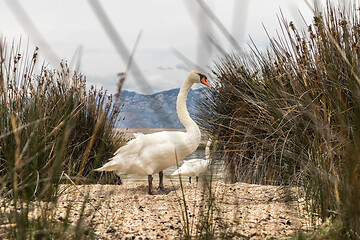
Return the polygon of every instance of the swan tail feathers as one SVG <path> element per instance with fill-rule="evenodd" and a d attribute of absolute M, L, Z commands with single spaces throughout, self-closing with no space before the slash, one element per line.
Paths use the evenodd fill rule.
<path fill-rule="evenodd" d="M 107 163 L 103 166 L 94 170 L 95 171 L 111 171 L 120 170 L 117 162 L 115 162 L 111 161 Z"/>
<path fill-rule="evenodd" d="M 111 166 L 104 166 L 100 168 L 95 169 L 94 171 L 110 171 L 119 170 L 113 165 Z"/>
<path fill-rule="evenodd" d="M 181 175 L 181 171 L 180 168 L 178 169 L 171 174 L 171 176 L 180 175 Z"/>

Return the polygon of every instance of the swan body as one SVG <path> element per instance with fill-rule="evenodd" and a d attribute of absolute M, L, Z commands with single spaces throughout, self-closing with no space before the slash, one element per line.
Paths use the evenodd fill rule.
<path fill-rule="evenodd" d="M 186 130 L 185 132 L 179 131 L 165 131 L 148 134 L 134 134 L 135 138 L 117 150 L 112 158 L 102 167 L 95 170 L 98 171 L 114 171 L 118 170 L 139 175 L 148 175 L 149 189 L 149 193 L 152 194 L 152 175 L 158 172 L 160 177 L 159 188 L 163 190 L 163 170 L 179 162 L 188 155 L 196 150 L 199 144 L 201 137 L 200 131 L 196 123 L 191 119 L 186 106 L 187 95 L 191 87 L 195 83 L 201 83 L 209 87 L 206 76 L 200 71 L 194 70 L 189 73 L 188 78 L 184 81 L 177 98 L 177 112 L 179 119 L 184 126 Z"/>
<path fill-rule="evenodd" d="M 130 141 L 124 146 L 117 150 L 113 158 L 101 168 L 97 169 L 99 171 L 109 171 L 120 170 L 128 173 L 142 175 L 151 175 L 176 164 L 177 160 L 180 161 L 188 155 L 196 150 L 198 146 L 201 137 L 200 132 L 198 134 L 194 134 L 191 139 L 186 132 L 174 131 L 163 131 L 150 134 L 139 135 L 134 139 Z"/>
<path fill-rule="evenodd" d="M 191 184 L 191 178 L 192 176 L 196 176 L 196 180 L 198 183 L 198 177 L 203 174 L 207 171 L 210 164 L 210 150 L 211 140 L 210 137 L 205 148 L 205 158 L 207 159 L 192 159 L 184 162 L 180 168 L 179 168 L 171 174 L 171 176 L 175 176 L 179 175 L 183 176 L 187 176 L 189 177 L 189 181 Z"/>

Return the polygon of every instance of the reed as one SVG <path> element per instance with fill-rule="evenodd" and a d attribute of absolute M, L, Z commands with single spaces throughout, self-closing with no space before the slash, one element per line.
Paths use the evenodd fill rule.
<path fill-rule="evenodd" d="M 360 230 L 360 200 L 359 196 L 360 180 L 359 124 L 360 120 L 360 86 L 359 73 L 360 53 L 359 49 L 360 29 L 358 14 L 354 8 L 349 16 L 328 3 L 326 10 L 315 14 L 313 20 L 306 31 L 299 31 L 293 23 L 279 17 L 280 29 L 278 38 L 270 38 L 270 49 L 264 53 L 260 52 L 254 44 L 251 48 L 252 52 L 244 56 L 229 55 L 216 63 L 213 72 L 216 86 L 215 90 L 208 92 L 208 99 L 211 103 L 200 105 L 199 122 L 209 135 L 217 136 L 218 144 L 217 153 L 226 165 L 227 179 L 232 182 L 237 181 L 262 184 L 293 184 L 301 187 L 308 202 L 309 210 L 314 216 L 318 215 L 324 220 L 335 219 L 338 236 L 343 237 L 359 238 Z"/>
<path fill-rule="evenodd" d="M 1 213 L 0 222 L 0 233 L 2 237 L 17 239 L 33 238 L 40 239 L 82 238 L 89 237 L 91 230 L 84 230 L 81 224 L 82 214 L 77 221 L 78 225 L 69 224 L 69 211 L 63 221 L 55 220 L 56 200 L 61 194 L 58 184 L 67 183 L 63 177 L 65 173 L 75 179 L 77 183 L 84 183 L 98 180 L 99 174 L 94 173 L 92 169 L 100 166 L 118 146 L 115 142 L 112 130 L 119 118 L 120 109 L 115 106 L 111 96 L 107 96 L 105 91 L 92 88 L 87 91 L 85 86 L 86 78 L 77 72 L 71 73 L 66 63 L 60 63 L 61 71 L 49 70 L 44 64 L 37 74 L 36 69 L 38 57 L 38 48 L 29 57 L 27 52 L 23 53 L 14 43 L 9 47 L 3 39 L 0 43 L 0 186 Z"/>

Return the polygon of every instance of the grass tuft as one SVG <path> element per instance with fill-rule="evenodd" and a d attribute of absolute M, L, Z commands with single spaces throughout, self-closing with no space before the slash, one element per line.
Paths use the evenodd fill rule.
<path fill-rule="evenodd" d="M 319 215 L 323 221 L 330 218 L 340 222 L 335 229 L 342 228 L 338 232 L 339 236 L 359 238 L 360 232 L 360 192 L 360 153 L 359 149 L 360 123 L 360 27 L 357 10 L 353 9 L 350 15 L 345 14 L 329 3 L 324 13 L 316 13 L 306 32 L 298 30 L 293 23 L 280 18 L 280 33 L 277 39 L 270 38 L 270 48 L 266 53 L 262 53 L 253 45 L 251 53 L 245 56 L 229 55 L 217 63 L 213 70 L 216 88 L 208 93 L 209 103 L 200 106 L 199 122 L 209 135 L 217 136 L 218 144 L 217 153 L 226 166 L 227 180 L 231 182 L 240 181 L 261 184 L 293 184 L 301 187 L 308 202 L 308 210 L 315 216 Z"/>
<path fill-rule="evenodd" d="M 82 221 L 85 202 L 77 220 L 70 217 L 70 211 L 60 220 L 56 218 L 56 201 L 61 194 L 59 190 L 59 185 L 70 181 L 63 176 L 70 176 L 78 183 L 96 182 L 100 175 L 92 171 L 108 159 L 113 151 L 119 146 L 119 136 L 115 136 L 112 130 L 119 119 L 120 110 L 115 106 L 111 96 L 106 95 L 106 91 L 94 89 L 86 90 L 86 78 L 77 72 L 71 73 L 65 61 L 60 64 L 61 70 L 49 70 L 44 64 L 37 74 L 38 48 L 29 56 L 13 43 L 10 48 L 3 39 L 0 43 L 0 195 L 1 206 L 0 229 L 1 238 L 22 239 L 34 238 L 39 239 L 60 239 L 65 238 L 78 239 L 91 237 L 91 230 L 84 227 Z"/>

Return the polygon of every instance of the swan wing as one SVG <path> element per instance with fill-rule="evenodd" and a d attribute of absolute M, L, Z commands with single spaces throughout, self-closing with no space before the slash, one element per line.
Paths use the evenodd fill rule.
<path fill-rule="evenodd" d="M 146 134 L 139 132 L 137 133 L 133 133 L 134 137 L 137 138 Z"/>
<path fill-rule="evenodd" d="M 145 135 L 140 138 L 142 142 L 142 147 L 139 153 L 139 163 L 146 171 L 150 173 L 162 171 L 164 169 L 174 165 L 185 157 L 192 152 L 192 149 L 189 149 L 186 140 L 184 132 L 167 132 L 165 131 L 152 134 Z"/>
<path fill-rule="evenodd" d="M 139 141 L 136 140 L 142 136 L 144 136 L 144 134 L 139 132 L 140 133 L 135 133 L 133 134 L 135 138 L 126 143 L 125 145 L 121 147 L 113 154 L 114 156 L 119 154 L 120 153 L 127 151 L 128 151 L 129 147 L 130 149 L 135 147 L 135 149 L 138 144 L 139 146 Z"/>
<path fill-rule="evenodd" d="M 166 168 L 176 164 L 176 161 L 181 161 L 186 156 L 192 152 L 192 149 L 188 149 L 184 132 L 168 132 L 164 131 L 151 134 L 139 135 L 134 139 L 130 141 L 125 145 L 117 150 L 113 158 L 101 168 L 97 169 L 99 171 L 106 171 L 121 170 L 130 173 L 135 173 L 143 175 L 161 171 Z"/>

